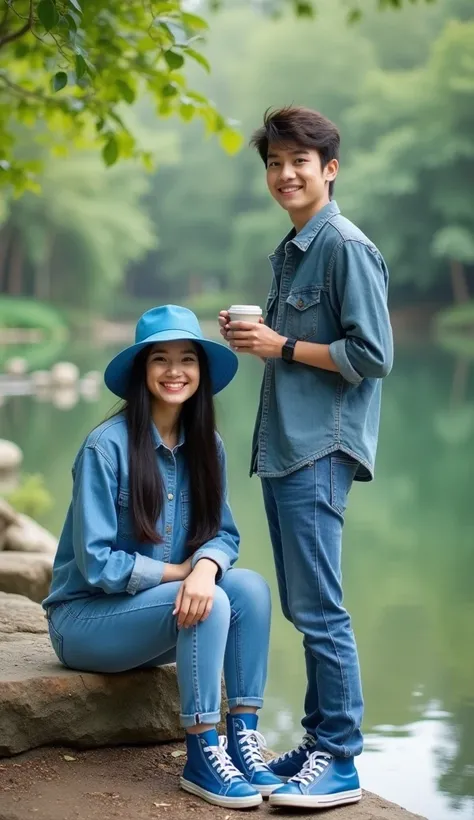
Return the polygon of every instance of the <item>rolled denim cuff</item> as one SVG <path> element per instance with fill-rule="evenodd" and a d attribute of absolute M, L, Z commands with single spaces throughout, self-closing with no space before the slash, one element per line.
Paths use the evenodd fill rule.
<path fill-rule="evenodd" d="M 341 374 L 349 383 L 357 386 L 363 381 L 363 377 L 354 369 L 347 355 L 346 346 L 346 339 L 339 339 L 329 345 L 329 351 L 331 358 Z"/>
<path fill-rule="evenodd" d="M 205 558 L 210 559 L 218 565 L 219 571 L 216 577 L 216 581 L 220 581 L 230 567 L 230 558 L 226 553 L 219 549 L 208 547 L 210 548 L 203 547 L 194 554 L 192 560 L 192 568 L 194 568 L 199 560 Z"/>
<path fill-rule="evenodd" d="M 132 595 L 160 584 L 163 577 L 165 566 L 164 562 L 136 553 L 135 564 L 130 579 L 126 588 L 126 592 Z"/>

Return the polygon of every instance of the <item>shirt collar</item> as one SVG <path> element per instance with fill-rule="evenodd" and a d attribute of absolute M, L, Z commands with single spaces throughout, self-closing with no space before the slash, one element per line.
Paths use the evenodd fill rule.
<path fill-rule="evenodd" d="M 155 450 L 161 447 L 168 449 L 163 442 L 156 425 L 152 421 L 152 433 Z M 184 426 L 181 423 L 179 432 L 178 443 L 174 449 L 181 447 L 184 444 L 185 440 Z"/>
<path fill-rule="evenodd" d="M 334 216 L 340 213 L 339 208 L 335 200 L 332 200 L 313 216 L 297 234 L 294 228 L 287 235 L 274 251 L 274 255 L 279 255 L 284 254 L 287 245 L 290 241 L 305 253 L 309 246 L 326 223 Z"/>

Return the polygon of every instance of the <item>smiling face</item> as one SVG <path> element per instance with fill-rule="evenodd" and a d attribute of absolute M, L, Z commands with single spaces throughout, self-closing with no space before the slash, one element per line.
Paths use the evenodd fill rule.
<path fill-rule="evenodd" d="M 200 371 L 198 357 L 195 345 L 188 341 L 172 341 L 153 345 L 148 355 L 146 365 L 146 383 L 152 397 L 152 401 L 157 405 L 180 406 L 197 392 L 200 381 Z"/>
<path fill-rule="evenodd" d="M 338 170 L 338 160 L 332 159 L 323 169 L 319 153 L 315 150 L 305 148 L 292 144 L 288 145 L 270 144 L 267 156 L 267 183 L 270 193 L 283 208 L 287 210 L 295 225 L 299 230 L 316 213 L 329 202 L 329 183 L 336 178 Z"/>

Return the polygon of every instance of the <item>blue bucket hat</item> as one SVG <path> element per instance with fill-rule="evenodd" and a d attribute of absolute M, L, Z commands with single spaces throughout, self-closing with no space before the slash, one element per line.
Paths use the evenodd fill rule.
<path fill-rule="evenodd" d="M 213 394 L 216 394 L 228 385 L 233 378 L 238 368 L 238 360 L 236 354 L 221 343 L 204 338 L 197 318 L 193 312 L 183 307 L 172 305 L 167 305 L 153 308 L 144 313 L 136 324 L 135 343 L 122 351 L 112 359 L 105 370 L 104 381 L 109 390 L 122 399 L 126 398 L 131 373 L 135 357 L 144 347 L 161 342 L 184 340 L 189 340 L 200 345 L 207 355 Z"/>

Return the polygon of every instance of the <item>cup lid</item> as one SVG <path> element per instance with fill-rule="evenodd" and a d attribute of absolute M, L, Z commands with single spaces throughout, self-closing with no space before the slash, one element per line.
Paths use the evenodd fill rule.
<path fill-rule="evenodd" d="M 249 313 L 262 314 L 262 309 L 257 305 L 233 305 L 229 308 L 229 312 L 238 313 Z"/>

